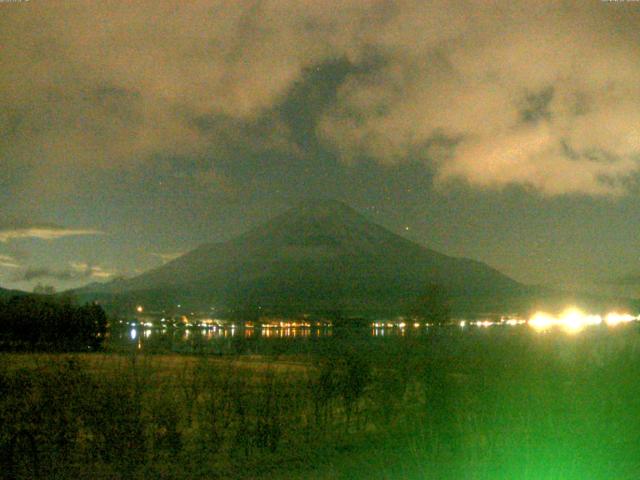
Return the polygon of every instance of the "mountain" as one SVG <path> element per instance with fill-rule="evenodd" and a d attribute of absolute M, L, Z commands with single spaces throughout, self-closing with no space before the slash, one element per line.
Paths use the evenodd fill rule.
<path fill-rule="evenodd" d="M 266 311 L 296 313 L 333 310 L 347 311 L 353 313 L 398 311 L 414 302 L 434 284 L 440 285 L 457 304 L 470 303 L 473 299 L 499 297 L 520 292 L 524 286 L 483 263 L 469 259 L 452 257 L 436 252 L 402 237 L 374 223 L 341 202 L 327 200 L 304 203 L 230 241 L 206 244 L 162 266 L 133 278 L 83 289 L 79 293 L 143 299 L 155 303 L 187 302 L 198 307 L 213 305 L 226 309 L 260 308 Z"/>
<path fill-rule="evenodd" d="M 11 290 L 5 289 L 0 287 L 0 299 L 7 299 L 14 296 L 19 295 L 25 295 L 28 293 L 17 290 Z"/>

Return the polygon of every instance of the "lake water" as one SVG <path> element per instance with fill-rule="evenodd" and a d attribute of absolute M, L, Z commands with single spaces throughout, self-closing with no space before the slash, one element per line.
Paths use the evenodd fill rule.
<path fill-rule="evenodd" d="M 638 325 L 638 317 L 602 317 L 592 316 L 543 317 L 534 315 L 531 319 L 505 318 L 500 319 L 460 320 L 441 328 L 425 323 L 413 323 L 381 321 L 371 323 L 360 328 L 346 329 L 322 325 L 279 324 L 246 326 L 242 323 L 221 325 L 192 326 L 188 327 L 174 326 L 157 327 L 138 322 L 122 323 L 110 331 L 106 344 L 109 349 L 117 351 L 139 350 L 147 352 L 206 353 L 215 354 L 238 353 L 260 354 L 309 352 L 320 346 L 341 339 L 356 343 L 370 343 L 385 342 L 389 339 L 427 339 L 434 336 L 463 337 L 479 335 L 500 337 L 505 335 L 556 336 L 603 336 L 629 328 L 635 331 Z"/>

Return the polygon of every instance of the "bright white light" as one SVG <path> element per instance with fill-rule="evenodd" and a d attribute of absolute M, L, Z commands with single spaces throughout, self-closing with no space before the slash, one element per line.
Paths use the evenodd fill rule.
<path fill-rule="evenodd" d="M 631 315 L 627 314 L 620 314 L 616 312 L 611 312 L 605 317 L 605 321 L 608 326 L 615 326 L 622 323 L 627 323 L 636 320 L 637 318 Z"/>
<path fill-rule="evenodd" d="M 130 336 L 131 340 L 135 340 L 137 337 L 137 330 L 134 328 L 133 327 L 130 331 Z"/>
<path fill-rule="evenodd" d="M 570 307 L 556 317 L 543 312 L 538 312 L 529 319 L 528 324 L 533 328 L 539 331 L 545 331 L 556 326 L 563 328 L 567 333 L 576 333 L 589 326 L 600 325 L 604 321 L 607 325 L 612 326 L 638 320 L 638 318 L 628 314 L 619 314 L 614 312 L 607 314 L 604 318 L 599 315 L 587 314 L 574 307 Z"/>
<path fill-rule="evenodd" d="M 584 313 L 579 310 L 575 308 L 571 308 L 564 311 L 559 318 L 558 322 L 566 331 L 570 333 L 574 333 L 579 331 L 583 329 L 586 325 L 586 318 Z"/>
<path fill-rule="evenodd" d="M 504 320 L 504 323 L 509 326 L 514 326 L 526 323 L 526 321 L 524 320 L 519 319 L 515 318 L 510 318 L 506 320 Z"/>
<path fill-rule="evenodd" d="M 543 331 L 547 330 L 557 323 L 557 320 L 547 314 L 543 312 L 538 312 L 532 316 L 528 322 L 531 327 L 538 331 Z"/>
<path fill-rule="evenodd" d="M 487 320 L 479 320 L 477 321 L 469 323 L 477 327 L 488 327 L 494 325 L 494 322 Z M 465 321 L 463 326 L 461 321 L 460 326 L 463 327 L 467 324 L 466 323 Z"/>

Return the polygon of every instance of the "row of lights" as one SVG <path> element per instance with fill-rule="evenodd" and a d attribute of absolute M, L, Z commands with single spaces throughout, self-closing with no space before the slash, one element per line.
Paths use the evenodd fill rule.
<path fill-rule="evenodd" d="M 502 319 L 498 322 L 487 320 L 471 321 L 461 320 L 458 325 L 463 328 L 469 325 L 480 327 L 487 327 L 495 325 L 505 325 L 514 326 L 526 323 L 537 331 L 546 331 L 558 326 L 568 332 L 578 332 L 588 326 L 604 324 L 612 326 L 639 320 L 640 318 L 629 314 L 611 312 L 604 316 L 587 314 L 576 308 L 569 308 L 557 316 L 552 315 L 545 312 L 537 312 L 528 320 L 512 318 Z M 307 322 L 280 322 L 260 325 L 263 328 L 308 328 L 312 325 Z M 406 327 L 406 323 L 375 322 L 371 326 L 377 329 L 398 327 L 402 329 Z M 215 327 L 210 322 L 200 324 L 202 328 Z M 139 314 L 144 310 L 141 305 L 136 308 Z M 415 322 L 412 327 L 419 328 L 422 324 Z M 152 323 L 143 323 L 142 326 L 151 327 Z M 253 325 L 246 324 L 247 328 L 252 328 Z M 187 322 L 186 326 L 193 326 Z M 431 326 L 427 322 L 424 326 Z M 235 329 L 235 324 L 230 326 Z"/>
<path fill-rule="evenodd" d="M 604 324 L 611 327 L 639 320 L 640 318 L 629 314 L 622 314 L 615 312 L 611 312 L 604 316 L 586 314 L 580 310 L 575 308 L 571 308 L 566 310 L 558 316 L 554 316 L 543 312 L 538 312 L 532 316 L 528 323 L 533 328 L 538 331 L 546 331 L 555 327 L 559 327 L 570 333 L 581 331 L 585 327 Z"/>
<path fill-rule="evenodd" d="M 487 327 L 495 325 L 507 325 L 511 326 L 527 324 L 536 331 L 542 332 L 550 330 L 554 328 L 560 328 L 570 333 L 578 332 L 589 326 L 605 324 L 611 327 L 618 325 L 640 320 L 640 316 L 635 316 L 625 313 L 611 312 L 603 316 L 599 315 L 587 314 L 576 308 L 568 308 L 559 315 L 555 316 L 544 312 L 537 312 L 531 316 L 529 320 L 517 319 L 503 319 L 499 322 L 494 322 L 487 320 L 468 322 L 464 320 L 459 322 L 459 326 L 463 328 L 468 325 L 472 325 L 478 327 Z"/>

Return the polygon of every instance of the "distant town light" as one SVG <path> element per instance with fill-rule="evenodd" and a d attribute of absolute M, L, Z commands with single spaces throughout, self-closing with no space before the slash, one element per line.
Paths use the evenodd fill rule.
<path fill-rule="evenodd" d="M 539 331 L 544 331 L 557 326 L 562 328 L 569 333 L 576 333 L 588 326 L 600 325 L 604 322 L 609 326 L 614 326 L 619 324 L 638 320 L 638 318 L 628 314 L 619 314 L 614 312 L 607 314 L 604 318 L 599 315 L 594 315 L 586 314 L 578 309 L 574 308 L 569 308 L 556 317 L 542 312 L 538 312 L 531 317 L 528 322 L 531 327 Z"/>
<path fill-rule="evenodd" d="M 473 322 L 471 323 L 477 327 L 483 327 L 485 328 L 494 325 L 494 322 L 493 322 L 489 320 L 478 320 L 480 321 Z"/>
<path fill-rule="evenodd" d="M 561 324 L 568 333 L 577 332 L 583 329 L 585 325 L 584 314 L 574 309 L 564 313 L 560 319 Z"/>
<path fill-rule="evenodd" d="M 615 326 L 622 323 L 627 323 L 636 320 L 636 317 L 628 314 L 620 314 L 615 312 L 611 312 L 606 316 L 605 321 L 608 326 Z"/>
<path fill-rule="evenodd" d="M 538 331 L 544 331 L 552 327 L 556 322 L 554 318 L 547 314 L 543 312 L 537 312 L 534 316 L 529 319 L 529 325 L 533 328 Z"/>
<path fill-rule="evenodd" d="M 136 308 L 136 310 L 138 313 L 142 313 L 144 311 L 143 306 L 139 305 Z"/>

